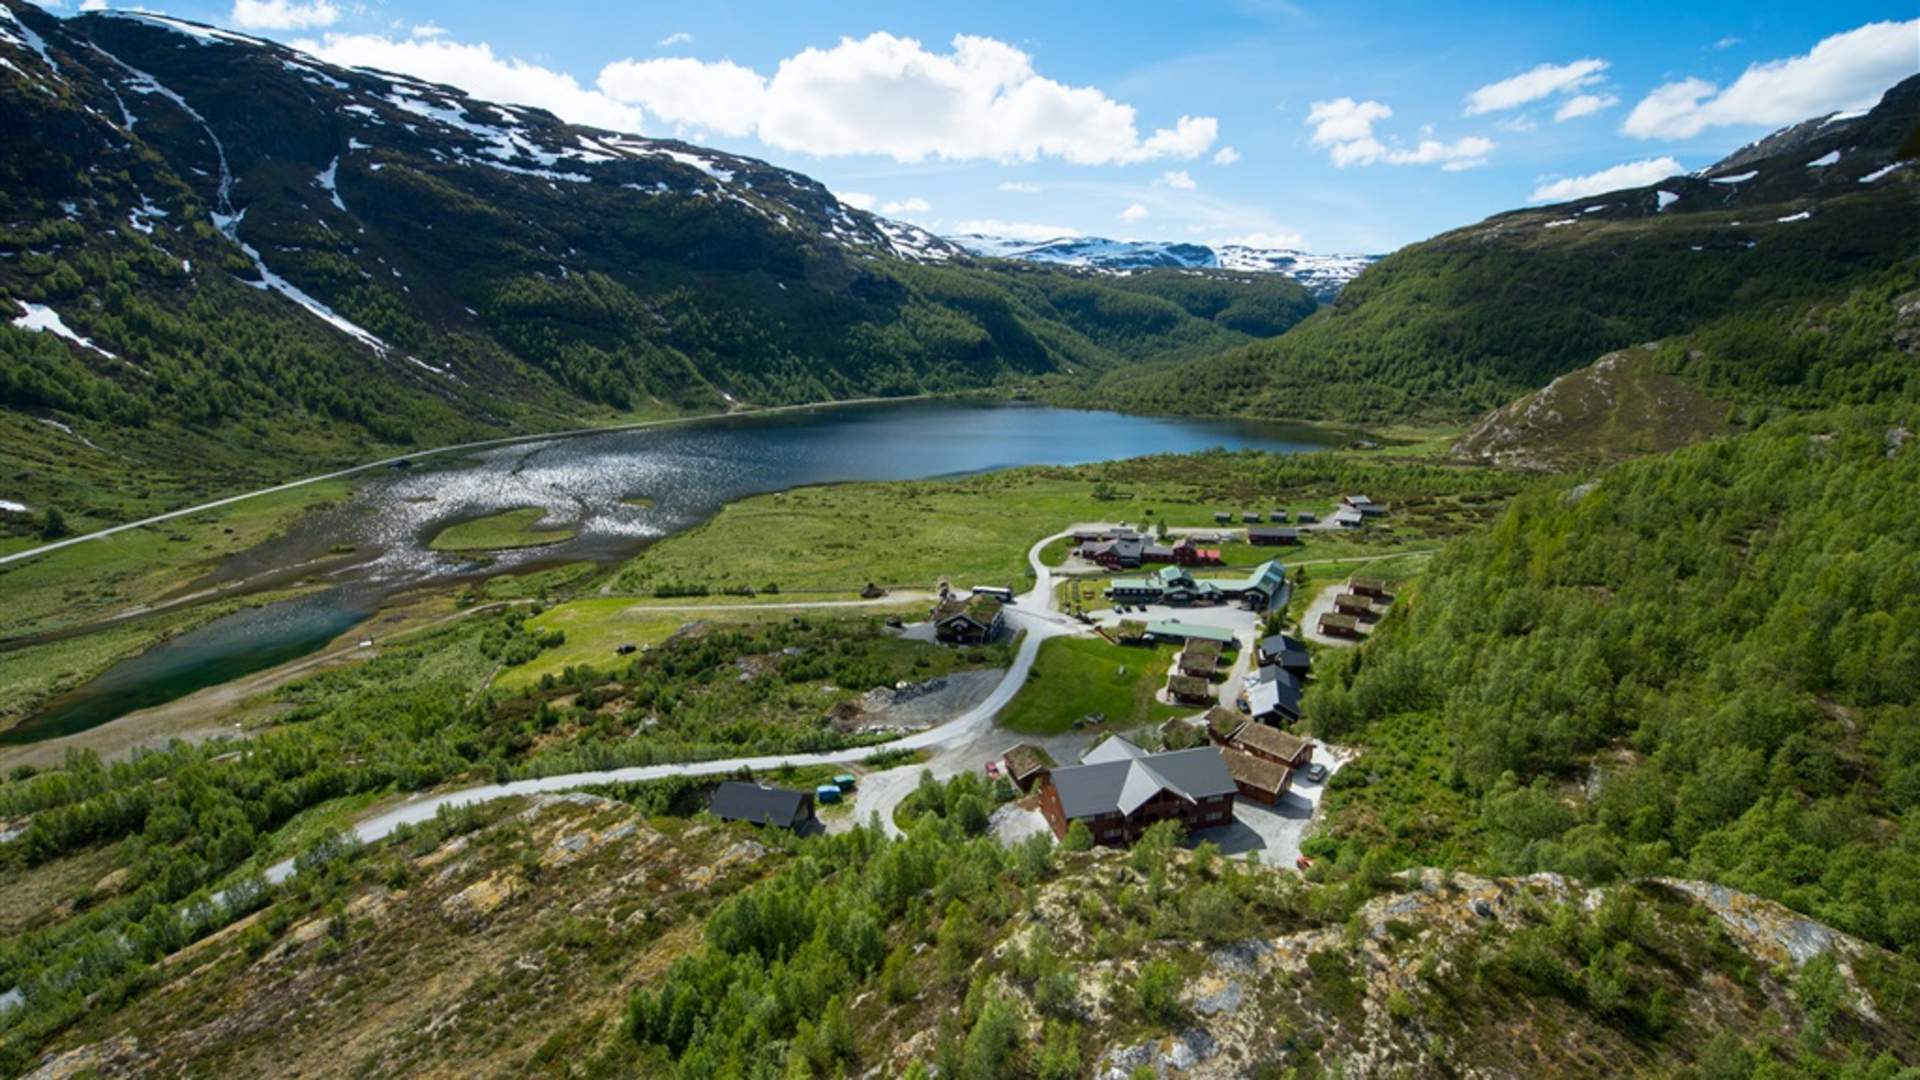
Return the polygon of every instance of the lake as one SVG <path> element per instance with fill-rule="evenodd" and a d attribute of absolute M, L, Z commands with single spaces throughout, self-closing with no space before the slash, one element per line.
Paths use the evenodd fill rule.
<path fill-rule="evenodd" d="M 312 652 L 371 613 L 385 595 L 423 585 L 578 561 L 612 562 L 630 557 L 652 540 L 697 524 L 740 497 L 819 483 L 925 479 L 1024 465 L 1064 465 L 1220 447 L 1302 452 L 1325 449 L 1343 439 L 1323 429 L 1251 421 L 1141 416 L 1006 403 L 919 401 L 815 409 L 525 442 L 386 473 L 367 481 L 346 507 L 316 516 L 289 536 L 235 558 L 249 572 L 304 563 L 323 551 L 351 546 L 360 558 L 331 575 L 338 585 L 325 593 L 226 616 L 114 667 L 2 736 L 0 742 L 24 742 L 68 734 Z M 565 543 L 497 555 L 485 563 L 432 551 L 427 543 L 446 524 L 520 507 L 541 507 L 546 525 L 572 527 L 579 535 Z"/>

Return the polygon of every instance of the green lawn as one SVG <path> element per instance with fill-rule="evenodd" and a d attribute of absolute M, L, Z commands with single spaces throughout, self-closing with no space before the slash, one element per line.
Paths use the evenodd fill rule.
<path fill-rule="evenodd" d="M 1114 645 L 1100 638 L 1060 637 L 1042 643 L 1026 685 L 998 717 L 999 725 L 1022 734 L 1053 735 L 1070 730 L 1074 721 L 1094 712 L 1104 714 L 1107 729 L 1123 730 L 1194 711 L 1162 705 L 1153 700 L 1177 651 L 1173 646 L 1139 647 Z"/>
<path fill-rule="evenodd" d="M 577 533 L 568 527 L 540 528 L 539 524 L 546 514 L 543 508 L 531 507 L 512 510 L 449 526 L 435 535 L 430 545 L 434 550 L 454 552 L 495 551 L 551 545 L 572 539 Z"/>

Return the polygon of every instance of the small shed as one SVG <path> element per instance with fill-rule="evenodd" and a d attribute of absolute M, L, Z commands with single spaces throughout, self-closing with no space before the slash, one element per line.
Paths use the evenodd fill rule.
<path fill-rule="evenodd" d="M 1212 685 L 1207 679 L 1185 675 L 1173 675 L 1168 682 L 1169 695 L 1176 701 L 1186 704 L 1205 704 L 1215 700 Z"/>
<path fill-rule="evenodd" d="M 815 797 L 820 803 L 837 803 L 842 800 L 843 790 L 835 783 L 827 783 L 816 786 Z"/>
<path fill-rule="evenodd" d="M 1050 755 L 1042 748 L 1022 743 L 1010 748 L 1002 758 L 1007 776 L 1021 792 L 1030 792 L 1036 785 L 1045 781 L 1055 764 Z"/>
<path fill-rule="evenodd" d="M 853 774 L 846 773 L 836 775 L 833 779 L 834 785 L 842 791 L 847 791 L 851 790 L 856 786 L 857 780 Z"/>
<path fill-rule="evenodd" d="M 710 800 L 709 808 L 715 816 L 727 821 L 746 821 L 754 824 L 793 828 L 813 818 L 813 796 L 806 792 L 741 781 L 726 781 L 717 786 Z"/>
<path fill-rule="evenodd" d="M 1232 516 L 1230 512 L 1222 511 L 1214 513 L 1214 519 L 1216 523 L 1223 524 L 1227 524 L 1231 522 Z"/>
<path fill-rule="evenodd" d="M 1261 522 L 1262 518 L 1258 512 L 1252 511 L 1244 511 L 1241 516 L 1242 522 L 1246 524 L 1257 524 Z"/>
<path fill-rule="evenodd" d="M 1298 524 L 1312 524 L 1317 522 L 1318 518 L 1316 513 L 1307 511 L 1302 511 L 1295 515 L 1295 519 Z"/>
<path fill-rule="evenodd" d="M 1284 509 L 1275 509 L 1270 511 L 1268 517 L 1270 522 L 1281 523 L 1288 521 L 1289 515 L 1289 511 Z"/>

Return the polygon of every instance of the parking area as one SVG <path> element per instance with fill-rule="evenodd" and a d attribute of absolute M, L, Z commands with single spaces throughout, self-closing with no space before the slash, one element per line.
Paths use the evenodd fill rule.
<path fill-rule="evenodd" d="M 1249 855 L 1256 861 L 1271 865 L 1292 866 L 1300 855 L 1300 844 L 1332 776 L 1352 757 L 1350 752 L 1322 746 L 1316 749 L 1314 760 L 1328 769 L 1326 779 L 1317 783 L 1297 774 L 1287 794 L 1274 806 L 1265 806 L 1242 797 L 1236 799 L 1233 823 L 1191 833 L 1190 843 L 1212 841 L 1228 856 Z"/>

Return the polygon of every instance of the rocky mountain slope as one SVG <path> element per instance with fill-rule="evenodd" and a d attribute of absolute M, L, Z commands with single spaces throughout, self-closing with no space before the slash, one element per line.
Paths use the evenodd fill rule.
<path fill-rule="evenodd" d="M 1113 272 L 1126 272 L 1152 268 L 1216 269 L 1279 274 L 1300 283 L 1324 303 L 1331 303 L 1346 284 L 1380 258 L 1372 255 L 1321 255 L 1297 250 L 1236 245 L 1213 246 L 1190 243 L 1155 241 L 1121 241 L 1095 237 L 1061 237 L 1034 243 L 980 234 L 959 234 L 946 239 L 972 254 Z"/>
<path fill-rule="evenodd" d="M 1667 879 L 1588 889 L 1552 874 L 1502 880 L 1425 870 L 1360 886 L 1307 884 L 1292 873 L 1176 851 L 1062 853 L 997 879 L 997 889 L 1020 897 L 929 917 L 916 906 L 841 941 L 847 963 L 862 967 L 871 948 L 894 958 L 831 998 L 762 1004 L 755 1026 L 793 1024 L 789 1036 L 759 1045 L 758 1065 L 792 1076 L 915 1076 L 942 1060 L 962 1076 L 1232 1077 L 1338 1073 L 1351 1076 L 1624 1073 L 1771 1061 L 1778 1066 L 1915 1054 L 1915 1008 L 1896 957 L 1766 902 L 1697 882 Z M 36 1078 L 154 1075 L 696 1075 L 717 1064 L 704 1031 L 679 1055 L 643 1037 L 645 1009 L 627 1005 L 660 993 L 674 964 L 783 934 L 785 918 L 841 926 L 840 917 L 789 908 L 790 885 L 821 872 L 819 842 L 796 846 L 746 829 L 641 817 L 627 804 L 576 795 L 496 808 L 492 822 L 440 827 L 347 860 L 320 886 L 288 897 L 157 964 L 128 998 L 90 1010 L 27 1073 Z M 922 835 L 856 861 L 963 858 L 962 840 Z M 824 892 L 840 894 L 852 883 L 828 868 Z M 723 995 L 730 975 L 717 968 L 705 992 Z M 792 967 L 814 963 L 804 950 L 786 956 Z"/>
<path fill-rule="evenodd" d="M 0 437 L 21 456 L 42 461 L 82 452 L 47 419 L 164 474 L 175 461 L 268 473 L 292 456 L 308 464 L 366 458 L 370 449 L 754 404 L 972 389 L 1072 372 L 1079 379 L 1146 358 L 1201 354 L 1252 338 L 1142 287 L 1119 292 L 1068 273 L 1005 273 L 918 229 L 843 206 L 819 183 L 785 169 L 688 145 L 567 124 L 538 109 L 493 104 L 405 76 L 334 67 L 279 45 L 154 14 L 97 11 L 60 20 L 21 0 L 0 0 L 0 131 L 9 147 L 0 176 Z M 68 504 L 81 485 L 50 467 L 22 479 L 16 501 Z M 1306 300 L 1298 286 L 1279 279 L 1224 283 L 1248 296 Z"/>
<path fill-rule="evenodd" d="M 1820 120 L 1764 141 L 1697 175 L 1500 215 L 1395 252 L 1356 278 L 1333 304 L 1285 335 L 1196 363 L 1110 373 L 1089 399 L 1124 406 L 1203 411 L 1221 406 L 1252 414 L 1458 418 L 1498 406 L 1619 348 L 1713 328 L 1730 352 L 1708 358 L 1712 383 L 1754 398 L 1820 404 L 1920 393 L 1884 340 L 1867 351 L 1848 347 L 1843 371 L 1804 343 L 1787 352 L 1791 320 L 1829 303 L 1879 305 L 1861 317 L 1886 322 L 1886 302 L 1918 285 L 1910 255 L 1920 247 L 1920 172 L 1912 164 L 1920 118 L 1920 76 L 1895 86 L 1865 115 Z"/>

